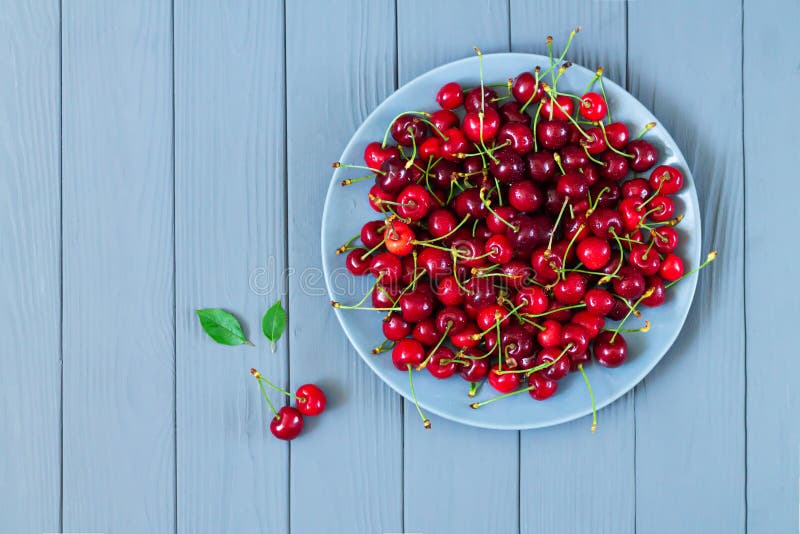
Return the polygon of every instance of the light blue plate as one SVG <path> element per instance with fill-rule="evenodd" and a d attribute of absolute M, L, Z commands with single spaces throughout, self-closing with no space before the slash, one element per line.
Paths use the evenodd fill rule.
<path fill-rule="evenodd" d="M 467 398 L 468 384 L 457 375 L 447 380 L 437 380 L 425 371 L 415 375 L 415 391 L 424 410 L 464 424 L 493 429 L 525 429 L 549 426 L 579 418 L 591 412 L 590 398 L 580 374 L 572 373 L 560 382 L 558 392 L 547 401 L 537 402 L 524 393 L 474 410 L 469 403 L 497 395 L 487 384 L 474 399 Z M 658 363 L 677 337 L 688 313 L 696 289 L 696 275 L 668 289 L 667 303 L 655 309 L 644 308 L 644 315 L 653 325 L 648 333 L 625 334 L 629 347 L 629 358 L 620 368 L 608 369 L 593 363 L 587 368 L 599 409 L 609 404 L 633 388 Z M 363 222 L 380 218 L 368 205 L 367 193 L 374 181 L 369 180 L 342 188 L 339 184 L 342 179 L 359 175 L 358 171 L 336 169 L 329 187 L 322 220 L 322 253 L 324 273 L 330 298 L 345 303 L 356 303 L 375 281 L 372 276 L 352 277 L 344 267 L 345 255 L 335 255 L 335 249 L 358 232 Z M 477 56 L 447 64 L 426 73 L 405 85 L 384 101 L 363 123 L 348 144 L 341 157 L 342 162 L 362 164 L 363 150 L 369 142 L 382 139 L 387 125 L 397 114 L 410 110 L 436 110 L 435 95 L 444 82 L 457 81 L 464 87 L 479 86 L 479 66 Z M 659 125 L 645 137 L 659 149 L 660 163 L 674 165 L 682 171 L 686 179 L 683 190 L 675 197 L 676 213 L 684 213 L 684 219 L 677 228 L 680 235 L 679 250 L 687 271 L 699 265 L 701 241 L 700 217 L 695 187 L 685 159 L 669 134 Z M 407 373 L 398 371 L 392 364 L 390 354 L 372 355 L 370 350 L 382 341 L 381 320 L 383 314 L 377 312 L 334 310 L 350 341 L 369 366 L 390 386 L 405 397 L 411 399 Z M 614 120 L 626 123 L 634 136 L 646 123 L 657 120 L 644 106 L 622 88 L 606 79 L 605 88 Z M 498 83 L 538 65 L 547 67 L 549 59 L 540 55 L 505 53 L 484 56 L 484 78 L 487 83 Z M 582 93 L 594 73 L 575 64 L 558 82 L 560 91 Z M 628 325 L 643 324 L 634 320 Z"/>

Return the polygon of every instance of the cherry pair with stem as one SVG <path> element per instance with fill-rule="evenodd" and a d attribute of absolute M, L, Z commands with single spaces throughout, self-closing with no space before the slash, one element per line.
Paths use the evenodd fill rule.
<path fill-rule="evenodd" d="M 327 403 L 326 398 L 321 388 L 313 384 L 305 384 L 300 386 L 295 394 L 287 391 L 277 386 L 265 378 L 256 369 L 251 368 L 250 372 L 257 381 L 263 397 L 273 414 L 269 427 L 273 435 L 279 439 L 286 440 L 291 440 L 299 436 L 304 427 L 303 416 L 317 416 L 325 410 Z M 296 401 L 296 407 L 284 406 L 277 410 L 267 394 L 265 385 Z"/>

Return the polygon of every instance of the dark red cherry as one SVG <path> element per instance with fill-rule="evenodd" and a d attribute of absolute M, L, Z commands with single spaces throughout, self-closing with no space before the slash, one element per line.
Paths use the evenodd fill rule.
<path fill-rule="evenodd" d="M 495 152 L 489 166 L 491 172 L 497 179 L 506 184 L 511 184 L 524 179 L 525 165 L 521 156 L 512 147 L 504 147 Z"/>
<path fill-rule="evenodd" d="M 539 122 L 536 127 L 536 135 L 541 145 L 545 148 L 552 150 L 557 150 L 565 146 L 568 140 L 568 132 L 567 123 L 560 120 L 545 120 Z"/>
<path fill-rule="evenodd" d="M 630 309 L 629 306 L 625 300 L 619 298 L 615 298 L 613 307 L 611 311 L 607 314 L 607 317 L 612 320 L 620 320 L 624 318 L 628 313 Z"/>
<path fill-rule="evenodd" d="M 443 334 L 446 330 L 450 334 L 454 334 L 464 329 L 468 323 L 469 320 L 466 314 L 461 308 L 453 306 L 449 306 L 440 310 L 436 315 L 435 324 L 438 331 Z"/>
<path fill-rule="evenodd" d="M 605 320 L 603 316 L 593 314 L 586 310 L 580 310 L 572 317 L 571 322 L 580 325 L 585 328 L 590 340 L 595 338 L 599 333 L 605 324 Z"/>
<path fill-rule="evenodd" d="M 586 311 L 599 316 L 605 316 L 613 309 L 615 299 L 608 291 L 597 288 L 592 288 L 585 293 L 584 300 L 586 304 Z"/>
<path fill-rule="evenodd" d="M 369 270 L 372 275 L 377 277 L 380 276 L 382 281 L 387 284 L 392 284 L 397 283 L 400 279 L 402 271 L 401 261 L 398 257 L 388 252 L 383 252 L 374 256 L 370 264 Z"/>
<path fill-rule="evenodd" d="M 587 289 L 587 280 L 582 274 L 574 272 L 568 272 L 566 276 L 553 287 L 553 294 L 556 299 L 564 305 L 571 305 L 579 303 Z"/>
<path fill-rule="evenodd" d="M 591 196 L 595 201 L 597 208 L 613 208 L 618 204 L 621 195 L 619 186 L 614 182 L 605 179 L 601 179 L 592 185 L 590 189 Z"/>
<path fill-rule="evenodd" d="M 497 139 L 498 143 L 509 143 L 510 148 L 520 155 L 528 154 L 533 148 L 533 134 L 531 129 L 527 124 L 518 122 L 508 122 L 502 126 L 498 132 Z"/>
<path fill-rule="evenodd" d="M 541 207 L 543 199 L 541 189 L 533 182 L 529 180 L 523 180 L 510 185 L 508 193 L 508 201 L 510 205 L 518 211 L 527 212 L 532 212 L 536 211 Z"/>
<path fill-rule="evenodd" d="M 622 123 L 616 122 L 605 126 L 605 131 L 608 139 L 608 143 L 614 148 L 621 150 L 628 144 L 629 134 L 627 126 Z"/>
<path fill-rule="evenodd" d="M 375 183 L 383 190 L 391 194 L 397 194 L 404 188 L 413 182 L 413 178 L 412 171 L 405 166 L 405 163 L 395 158 L 384 161 L 381 167 L 382 173 L 376 174 Z"/>
<path fill-rule="evenodd" d="M 391 341 L 397 341 L 406 337 L 411 333 L 412 327 L 408 322 L 404 320 L 400 314 L 392 312 L 383 320 L 382 329 L 384 336 Z"/>
<path fill-rule="evenodd" d="M 538 151 L 527 155 L 526 160 L 530 177 L 535 181 L 541 183 L 547 182 L 554 177 L 557 166 L 552 153 L 548 151 Z"/>
<path fill-rule="evenodd" d="M 473 277 L 464 283 L 465 297 L 465 310 L 471 317 L 475 317 L 478 310 L 487 306 L 495 303 L 497 298 L 497 290 L 492 277 Z"/>
<path fill-rule="evenodd" d="M 558 386 L 558 382 L 543 375 L 537 372 L 530 375 L 528 379 L 528 383 L 531 388 L 529 393 L 532 398 L 536 400 L 545 400 L 552 396 L 557 390 Z"/>
<path fill-rule="evenodd" d="M 513 248 L 520 254 L 530 253 L 536 247 L 547 242 L 553 229 L 553 224 L 551 220 L 548 216 L 540 214 L 534 215 L 519 215 L 514 222 L 516 229 L 508 228 L 506 235 Z"/>
<path fill-rule="evenodd" d="M 366 255 L 368 250 L 361 248 L 356 248 L 348 253 L 346 260 L 346 269 L 352 274 L 358 276 L 364 275 L 368 271 L 371 261 L 371 256 Z"/>
<path fill-rule="evenodd" d="M 454 276 L 450 275 L 440 280 L 435 293 L 441 303 L 446 306 L 458 306 L 464 301 L 464 292 L 455 280 Z"/>
<path fill-rule="evenodd" d="M 433 237 L 438 238 L 446 235 L 452 232 L 456 227 L 458 222 L 453 212 L 448 209 L 441 208 L 433 211 L 427 217 L 428 230 Z"/>
<path fill-rule="evenodd" d="M 565 171 L 581 171 L 588 166 L 590 161 L 585 151 L 581 148 L 575 145 L 567 145 L 559 151 L 562 165 Z"/>
<path fill-rule="evenodd" d="M 431 375 L 438 379 L 445 379 L 454 375 L 457 369 L 457 365 L 455 361 L 451 361 L 456 357 L 453 352 L 449 347 L 442 346 L 433 352 L 426 366 Z"/>
<path fill-rule="evenodd" d="M 525 111 L 520 111 L 521 107 L 520 103 L 516 101 L 509 101 L 502 105 L 499 110 L 502 123 L 520 123 L 529 124 L 531 121 L 531 117 Z"/>
<path fill-rule="evenodd" d="M 417 259 L 417 267 L 425 271 L 432 280 L 439 280 L 453 273 L 453 260 L 451 254 L 441 249 L 429 247 L 424 247 L 419 253 Z M 416 272 L 411 275 L 415 276 Z"/>
<path fill-rule="evenodd" d="M 523 72 L 514 79 L 511 90 L 514 97 L 519 103 L 524 104 L 532 103 L 541 100 L 544 95 L 544 89 L 542 83 L 537 83 L 534 75 L 529 72 Z"/>
<path fill-rule="evenodd" d="M 513 259 L 503 264 L 502 263 L 500 270 L 504 276 L 500 280 L 508 287 L 515 289 L 519 289 L 532 274 L 531 268 L 523 261 L 518 259 Z"/>
<path fill-rule="evenodd" d="M 403 114 L 396 119 L 392 125 L 391 131 L 391 135 L 399 145 L 410 147 L 415 143 L 419 145 L 427 135 L 428 131 L 427 126 L 420 117 L 410 114 Z"/>
<path fill-rule="evenodd" d="M 453 207 L 458 217 L 462 219 L 467 215 L 480 219 L 484 218 L 489 212 L 486 206 L 480 198 L 480 192 L 478 188 L 471 188 L 464 191 L 457 196 L 453 202 Z"/>
<path fill-rule="evenodd" d="M 593 342 L 593 350 L 594 356 L 598 363 L 606 367 L 616 367 L 622 364 L 625 360 L 627 356 L 627 343 L 621 334 L 608 331 L 602 331 Z"/>
<path fill-rule="evenodd" d="M 364 154 L 364 159 L 366 166 L 372 169 L 381 169 L 384 161 L 394 158 L 400 158 L 400 154 L 399 149 L 395 146 L 382 147 L 380 142 L 372 142 L 367 145 Z"/>
<path fill-rule="evenodd" d="M 644 172 L 651 168 L 657 161 L 659 156 L 658 151 L 652 144 L 644 140 L 639 139 L 628 142 L 625 151 L 633 155 L 630 162 L 631 169 L 636 172 Z"/>
<path fill-rule="evenodd" d="M 649 182 L 642 178 L 633 178 L 633 179 L 623 182 L 621 186 L 621 193 L 624 198 L 636 198 L 644 201 L 651 193 Z"/>
<path fill-rule="evenodd" d="M 648 297 L 642 300 L 643 304 L 649 307 L 657 307 L 664 303 L 666 299 L 666 291 L 665 286 L 662 280 L 659 276 L 651 276 L 646 278 L 646 292 L 652 289 L 652 294 Z"/>
<path fill-rule="evenodd" d="M 458 179 L 458 173 L 461 171 L 459 165 L 453 162 L 444 159 L 440 160 L 431 167 L 429 174 L 429 179 L 431 184 L 444 191 L 449 191 L 452 182 Z"/>
<path fill-rule="evenodd" d="M 519 212 L 512 206 L 496 206 L 487 216 L 485 220 L 487 230 L 492 234 L 504 233 L 508 227 L 507 223 L 511 223 Z M 477 232 L 475 237 L 478 237 Z M 488 239 L 490 235 L 485 238 Z"/>
<path fill-rule="evenodd" d="M 614 233 L 621 236 L 623 224 L 619 214 L 615 210 L 608 208 L 598 208 L 589 216 L 588 221 L 589 227 L 592 233 L 598 237 L 607 239 L 612 238 Z"/>
<path fill-rule="evenodd" d="M 436 345 L 441 340 L 441 335 L 436 328 L 435 321 L 432 316 L 417 323 L 412 330 L 412 338 L 423 345 L 428 347 Z"/>
<path fill-rule="evenodd" d="M 450 110 L 455 109 L 461 106 L 464 100 L 464 95 L 461 85 L 455 82 L 449 82 L 442 86 L 437 93 L 436 98 L 437 103 L 444 109 Z"/>
<path fill-rule="evenodd" d="M 567 197 L 572 201 L 577 201 L 585 198 L 589 189 L 588 184 L 581 173 L 574 171 L 572 172 L 568 172 L 558 178 L 556 189 L 558 194 L 563 197 Z"/>
<path fill-rule="evenodd" d="M 617 278 L 614 278 L 612 283 L 615 293 L 626 299 L 637 299 L 642 296 L 646 288 L 643 275 L 636 269 L 632 266 L 627 265 L 620 268 L 617 274 Z"/>
<path fill-rule="evenodd" d="M 303 416 L 316 416 L 322 413 L 325 409 L 327 404 L 327 400 L 321 388 L 313 384 L 303 384 L 296 391 L 296 398 L 297 408 Z"/>
<path fill-rule="evenodd" d="M 604 165 L 600 167 L 600 175 L 607 179 L 615 181 L 620 181 L 627 175 L 629 168 L 628 158 L 614 152 L 608 151 L 597 156 L 598 160 L 602 161 Z"/>
<path fill-rule="evenodd" d="M 586 130 L 585 131 L 589 137 L 583 137 L 580 142 L 581 145 L 585 146 L 588 152 L 592 155 L 597 155 L 605 151 L 607 147 L 602 130 L 598 127 L 593 127 Z"/>
<path fill-rule="evenodd" d="M 269 427 L 271 432 L 276 438 L 289 441 L 296 438 L 302 432 L 304 424 L 302 414 L 296 409 L 289 406 L 283 406 L 278 411 L 278 415 L 272 418 Z"/>
<path fill-rule="evenodd" d="M 458 127 L 460 118 L 453 112 L 449 110 L 441 109 L 443 110 L 437 110 L 430 114 L 429 120 L 436 128 L 438 132 L 435 132 L 437 140 L 440 138 L 439 131 L 443 133 L 447 130 L 453 127 Z"/>
<path fill-rule="evenodd" d="M 397 341 L 392 351 L 392 362 L 397 369 L 403 371 L 407 371 L 408 365 L 415 366 L 419 365 L 425 359 L 425 351 L 422 344 L 417 340 L 408 338 Z"/>
<path fill-rule="evenodd" d="M 559 347 L 545 347 L 537 354 L 536 365 L 549 364 L 549 367 L 538 371 L 551 380 L 559 380 L 563 378 L 569 373 L 571 366 L 570 357 Z"/>
<path fill-rule="evenodd" d="M 478 382 L 486 377 L 488 373 L 489 367 L 486 359 L 469 359 L 467 364 L 461 367 L 459 371 L 460 376 L 465 380 L 471 382 Z"/>
<path fill-rule="evenodd" d="M 416 323 L 425 319 L 431 315 L 434 309 L 434 304 L 432 296 L 426 292 L 422 291 L 418 289 L 405 293 L 400 297 L 399 302 L 403 319 L 408 322 L 412 322 Z"/>
<path fill-rule="evenodd" d="M 475 87 L 467 93 L 464 102 L 464 107 L 467 113 L 477 112 L 481 111 L 483 105 L 486 109 L 497 107 L 496 101 L 497 97 L 497 93 L 492 89 L 488 87 L 484 87 L 483 96 L 483 100 L 481 97 L 481 87 Z"/>

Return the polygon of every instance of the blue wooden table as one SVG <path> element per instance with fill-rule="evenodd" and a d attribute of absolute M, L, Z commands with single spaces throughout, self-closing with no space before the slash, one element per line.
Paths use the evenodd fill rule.
<path fill-rule="evenodd" d="M 525 0 L 354 1 L 188 0 L 0 0 L 0 532 L 211 533 L 514 533 L 518 532 L 781 533 L 798 531 L 800 368 L 794 322 L 798 314 L 796 217 L 800 188 L 794 102 L 797 93 L 800 5 L 789 1 Z M 601 66 L 654 112 L 676 139 L 692 167 L 701 204 L 704 250 L 720 248 L 720 260 L 700 276 L 698 293 L 682 336 L 658 367 L 636 389 L 600 413 L 599 431 L 592 436 L 587 419 L 543 430 L 519 432 L 485 431 L 434 418 L 432 432 L 423 431 L 414 411 L 375 377 L 353 352 L 327 304 L 319 273 L 321 209 L 333 162 L 359 124 L 392 90 L 430 68 L 471 54 L 473 50 L 543 52 L 547 33 L 561 43 L 575 25 L 583 26 L 570 57 L 591 68 Z M 330 410 L 290 445 L 273 439 L 266 426 L 269 413 L 247 371 L 255 366 L 288 387 L 315 380 L 329 392 Z M 256 349 L 218 347 L 202 334 L 192 310 L 216 305 L 238 311 L 256 341 L 262 311 L 282 297 L 290 315 L 288 331 L 273 355 L 264 341 Z"/>

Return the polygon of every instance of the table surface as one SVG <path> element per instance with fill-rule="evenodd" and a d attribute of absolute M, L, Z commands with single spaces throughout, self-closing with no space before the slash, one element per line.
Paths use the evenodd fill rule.
<path fill-rule="evenodd" d="M 793 324 L 798 302 L 796 290 L 778 281 L 798 278 L 793 231 L 785 242 L 780 229 L 794 227 L 800 186 L 795 171 L 800 161 L 790 96 L 799 86 L 800 4 L 786 1 L 526 0 L 229 1 L 0 0 L 0 340 L 0 496 L 3 533 L 76 532 L 468 533 L 553 532 L 795 532 L 798 526 L 800 370 Z M 414 411 L 372 374 L 349 345 L 327 303 L 320 275 L 320 217 L 332 163 L 365 116 L 395 88 L 434 66 L 472 54 L 472 44 L 488 51 L 544 52 L 547 33 L 563 44 L 571 27 L 583 25 L 570 58 L 591 68 L 601 65 L 658 116 L 680 145 L 694 173 L 701 205 L 704 250 L 721 249 L 716 265 L 700 276 L 698 292 L 682 335 L 665 359 L 636 389 L 600 413 L 600 429 L 592 436 L 587 418 L 541 431 L 482 431 L 433 417 L 433 431 L 424 431 Z M 269 412 L 247 371 L 252 366 L 290 388 L 314 380 L 329 392 L 330 409 L 291 444 L 275 440 L 266 428 Z M 202 334 L 193 309 L 220 306 L 238 312 L 258 347 L 221 347 Z M 289 326 L 274 355 L 257 334 L 262 312 L 279 297 L 288 306 Z"/>

